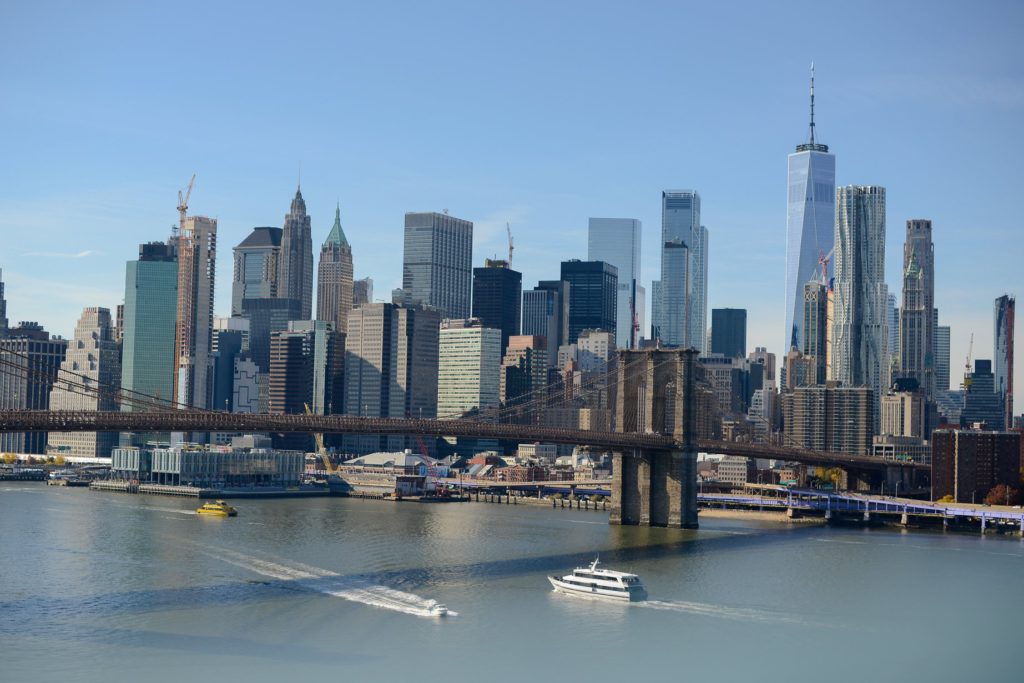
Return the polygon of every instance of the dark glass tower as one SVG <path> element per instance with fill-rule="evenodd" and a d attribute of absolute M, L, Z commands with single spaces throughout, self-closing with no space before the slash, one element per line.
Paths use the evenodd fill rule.
<path fill-rule="evenodd" d="M 594 329 L 615 333 L 616 327 L 617 292 L 618 276 L 616 267 L 603 261 L 591 261 L 570 260 L 561 263 L 561 280 L 570 284 L 569 327 L 569 335 L 567 343 L 572 344 L 576 342 L 581 332 L 586 329 Z"/>
<path fill-rule="evenodd" d="M 473 287 L 472 316 L 480 320 L 484 327 L 501 330 L 501 354 L 508 346 L 509 336 L 520 335 L 520 324 L 522 277 L 520 273 L 511 269 L 507 261 L 485 259 L 485 267 L 473 269 Z"/>
<path fill-rule="evenodd" d="M 746 309 L 725 309 L 712 309 L 712 353 L 720 353 L 731 358 L 744 358 L 746 354 L 746 331 L 747 313 Z"/>

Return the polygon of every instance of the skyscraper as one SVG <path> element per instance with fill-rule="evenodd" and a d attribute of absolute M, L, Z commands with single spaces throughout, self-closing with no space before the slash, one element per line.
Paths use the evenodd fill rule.
<path fill-rule="evenodd" d="M 509 344 L 501 363 L 500 388 L 500 398 L 503 405 L 508 406 L 529 402 L 542 398 L 546 392 L 549 365 L 548 360 L 547 341 L 544 336 L 522 335 L 510 338 Z"/>
<path fill-rule="evenodd" d="M 889 383 L 889 366 L 887 308 L 888 289 L 884 281 L 885 240 L 885 189 L 877 186 L 851 186 L 838 188 L 835 230 L 835 299 L 832 365 L 832 378 L 849 387 L 870 387 L 874 393 L 874 413 L 876 430 L 878 425 L 880 395 Z"/>
<path fill-rule="evenodd" d="M 603 261 L 614 265 L 618 271 L 617 307 L 615 336 L 617 348 L 636 348 L 642 318 L 640 286 L 638 282 L 640 272 L 641 246 L 641 222 L 635 219 L 613 218 L 591 218 L 588 223 L 588 261 Z"/>
<path fill-rule="evenodd" d="M 933 346 L 935 339 L 934 320 L 934 246 L 932 240 L 932 225 L 930 220 L 907 220 L 903 267 L 903 299 L 900 311 L 899 353 L 900 373 L 902 377 L 916 379 L 924 395 L 931 401 L 935 397 L 935 354 Z"/>
<path fill-rule="evenodd" d="M 992 366 L 992 361 L 987 359 L 976 359 L 974 371 L 965 375 L 964 382 L 965 389 L 962 412 L 960 418 L 961 426 L 970 427 L 976 423 L 983 423 L 986 430 L 1001 431 L 1005 429 L 1005 414 L 1001 396 L 996 390 L 995 377 Z"/>
<path fill-rule="evenodd" d="M 570 284 L 569 327 L 568 343 L 575 343 L 580 333 L 586 329 L 597 329 L 614 333 L 616 329 L 617 287 L 617 269 L 613 265 L 600 261 L 588 261 L 570 260 L 561 263 L 561 280 Z"/>
<path fill-rule="evenodd" d="M 373 279 L 368 277 L 359 280 L 355 280 L 353 284 L 353 308 L 364 304 L 373 302 Z"/>
<path fill-rule="evenodd" d="M 49 398 L 49 409 L 54 411 L 71 410 L 111 411 L 118 409 L 112 388 L 120 385 L 120 359 L 117 345 L 113 338 L 113 322 L 108 308 L 85 308 L 76 326 L 72 343 L 68 345 L 66 355 Z M 50 432 L 47 448 L 65 455 L 87 457 L 108 457 L 117 441 L 117 434 L 109 432 Z M 83 390 L 78 384 L 84 384 L 94 391 Z"/>
<path fill-rule="evenodd" d="M 273 298 L 279 296 L 279 262 L 281 251 L 282 229 L 273 227 L 256 227 L 246 238 L 233 249 L 233 271 L 231 315 L 241 315 L 243 310 L 243 300 Z"/>
<path fill-rule="evenodd" d="M 469 317 L 471 312 L 473 223 L 451 216 L 446 213 L 406 213 L 403 266 L 403 289 L 410 303 L 419 303 L 438 310 L 442 318 L 463 319 Z"/>
<path fill-rule="evenodd" d="M 178 275 L 177 253 L 173 244 L 156 243 L 140 244 L 138 260 L 127 262 L 126 269 L 124 317 L 123 321 L 121 386 L 128 392 L 137 392 L 162 399 L 170 404 L 174 391 L 175 369 L 175 334 Z M 124 412 L 141 409 L 127 402 L 120 407 Z"/>
<path fill-rule="evenodd" d="M 345 414 L 374 417 L 399 417 L 432 418 L 437 416 L 439 335 L 440 318 L 437 311 L 418 307 L 409 308 L 383 303 L 370 303 L 350 312 L 345 359 Z M 417 438 L 401 436 L 346 436 L 344 441 L 347 452 L 363 454 L 383 450 L 395 451 L 408 447 L 418 447 Z"/>
<path fill-rule="evenodd" d="M 802 322 L 803 288 L 807 282 L 818 279 L 820 259 L 829 257 L 834 245 L 835 205 L 835 157 L 826 145 L 816 142 L 814 115 L 814 73 L 812 64 L 810 98 L 810 121 L 808 142 L 796 146 L 796 151 L 788 156 L 788 195 L 786 265 L 786 315 L 784 353 L 793 347 L 800 349 L 804 347 Z"/>
<path fill-rule="evenodd" d="M 524 335 L 542 336 L 546 339 L 548 352 L 547 359 L 549 367 L 555 367 L 558 347 L 568 343 L 569 330 L 570 286 L 566 281 L 540 281 L 534 289 L 523 293 L 522 331 Z"/>
<path fill-rule="evenodd" d="M 472 317 L 478 319 L 484 328 L 500 329 L 501 336 L 499 354 L 499 360 L 508 344 L 509 337 L 520 334 L 520 321 L 522 282 L 522 274 L 511 269 L 507 261 L 486 259 L 484 268 L 473 268 Z"/>
<path fill-rule="evenodd" d="M 947 392 L 950 390 L 950 326 L 936 326 L 935 361 L 935 375 L 936 393 Z"/>
<path fill-rule="evenodd" d="M 49 398 L 67 349 L 67 340 L 52 337 L 43 329 L 35 323 L 23 323 L 15 328 L 9 328 L 6 335 L 0 335 L 0 359 L 6 367 L 0 374 L 0 410 L 46 410 L 49 405 Z M 42 454 L 46 452 L 47 432 L 0 432 L 0 452 Z"/>
<path fill-rule="evenodd" d="M 744 358 L 746 354 L 746 331 L 747 313 L 746 309 L 738 309 L 725 308 L 712 310 L 712 325 L 711 348 L 712 353 L 719 353 L 730 358 Z"/>
<path fill-rule="evenodd" d="M 467 320 L 447 320 L 442 323 L 439 338 L 437 417 L 441 419 L 456 419 L 471 411 L 491 409 L 498 406 L 500 398 L 500 375 L 502 334 L 500 330 L 485 326 L 482 320 L 471 319 Z"/>
<path fill-rule="evenodd" d="M 288 212 L 285 216 L 281 239 L 278 279 L 278 297 L 299 300 L 301 319 L 306 320 L 312 317 L 313 258 L 311 232 L 311 219 L 306 212 L 306 204 L 298 188 Z"/>
<path fill-rule="evenodd" d="M 653 330 L 662 343 L 669 346 L 690 347 L 703 351 L 707 324 L 707 231 L 700 223 L 700 195 L 693 190 L 667 190 L 662 193 L 661 279 L 655 282 L 652 293 L 654 301 Z"/>
<path fill-rule="evenodd" d="M 895 294 L 891 292 L 887 295 L 887 305 L 886 309 L 888 334 L 887 345 L 889 352 L 890 368 L 899 376 L 899 370 L 900 346 L 899 342 L 900 336 L 900 309 L 897 305 L 897 298 Z"/>
<path fill-rule="evenodd" d="M 212 368 L 211 345 L 215 276 L 217 221 L 203 216 L 193 216 L 185 219 L 178 237 L 178 279 L 175 338 L 176 369 L 173 399 L 176 405 L 197 408 L 207 408 L 211 389 L 209 378 Z"/>
<path fill-rule="evenodd" d="M 1013 406 L 1014 339 L 1015 311 L 1015 298 L 1008 295 L 1002 295 L 995 300 L 994 323 L 994 361 L 995 391 L 999 394 L 1004 405 L 1004 425 L 1007 430 L 1012 426 Z"/>
<path fill-rule="evenodd" d="M 318 273 L 317 319 L 332 323 L 334 331 L 346 333 L 348 315 L 353 306 L 353 274 L 352 251 L 341 225 L 339 205 L 336 209 L 335 221 L 330 232 L 321 249 Z"/>
<path fill-rule="evenodd" d="M 810 384 L 824 384 L 827 378 L 827 329 L 828 325 L 827 312 L 827 288 L 824 284 L 812 281 L 804 285 L 803 331 L 803 346 L 799 350 L 805 357 L 813 359 L 814 371 L 814 377 Z"/>

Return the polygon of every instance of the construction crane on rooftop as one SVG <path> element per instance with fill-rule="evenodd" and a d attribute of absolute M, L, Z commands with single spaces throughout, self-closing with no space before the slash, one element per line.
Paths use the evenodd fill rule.
<path fill-rule="evenodd" d="M 179 227 L 180 233 L 184 233 L 186 217 L 187 216 L 188 204 L 196 176 L 195 172 L 189 181 L 186 191 L 179 190 L 178 195 L 178 204 L 177 209 L 179 213 Z"/>
<path fill-rule="evenodd" d="M 973 352 L 974 333 L 972 331 L 970 338 L 969 346 L 965 362 L 964 371 L 964 379 L 961 387 L 966 390 L 970 389 L 972 383 L 971 370 L 971 359 Z"/>
<path fill-rule="evenodd" d="M 508 260 L 509 268 L 513 267 L 512 266 L 512 260 L 514 248 L 513 239 L 509 223 L 507 221 L 506 226 L 508 241 Z"/>

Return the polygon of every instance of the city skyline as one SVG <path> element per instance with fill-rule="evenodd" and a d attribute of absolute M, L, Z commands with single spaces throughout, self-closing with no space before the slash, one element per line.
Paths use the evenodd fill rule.
<path fill-rule="evenodd" d="M 586 257 L 587 218 L 594 215 L 633 216 L 647 225 L 641 280 L 646 287 L 657 275 L 658 195 L 667 187 L 694 187 L 702 194 L 702 220 L 715 234 L 710 258 L 708 307 L 747 307 L 750 345 L 766 346 L 782 358 L 777 329 L 783 305 L 785 206 L 783 157 L 807 134 L 807 66 L 815 59 L 819 137 L 838 152 L 836 184 L 878 184 L 888 187 L 887 252 L 897 254 L 903 245 L 899 227 L 909 218 L 926 217 L 935 221 L 936 305 L 951 331 L 952 383 L 956 384 L 971 332 L 975 334 L 975 358 L 991 355 L 991 300 L 1020 289 L 1013 265 L 1021 251 L 1013 240 L 1012 178 L 961 129 L 982 128 L 1003 140 L 1000 157 L 1021 146 L 1009 127 L 1024 105 L 1020 78 L 1005 69 L 1008 31 L 1020 23 L 1020 9 L 1006 7 L 1007 17 L 978 17 L 967 36 L 979 53 L 948 62 L 931 45 L 887 49 L 876 55 L 860 55 L 840 38 L 834 47 L 817 37 L 757 65 L 742 57 L 719 64 L 701 60 L 700 82 L 731 82 L 731 93 L 707 93 L 712 126 L 692 112 L 676 125 L 705 127 L 709 139 L 704 144 L 667 139 L 669 114 L 657 109 L 641 134 L 632 123 L 598 120 L 606 137 L 583 158 L 573 152 L 595 128 L 566 129 L 574 101 L 550 111 L 556 125 L 536 141 L 524 142 L 521 128 L 511 127 L 510 140 L 544 159 L 547 169 L 525 168 L 520 154 L 498 161 L 491 146 L 485 155 L 455 142 L 453 124 L 431 116 L 400 137 L 415 149 L 370 161 L 360 143 L 339 141 L 316 116 L 308 132 L 294 132 L 287 117 L 251 119 L 244 128 L 289 139 L 287 155 L 274 137 L 267 137 L 259 158 L 242 155 L 248 168 L 237 167 L 233 134 L 222 144 L 209 143 L 220 119 L 187 118 L 202 133 L 170 154 L 157 150 L 174 120 L 155 114 L 123 131 L 132 140 L 149 141 L 133 152 L 115 144 L 111 153 L 123 169 L 88 154 L 89 144 L 61 144 L 84 125 L 100 141 L 116 132 L 89 116 L 91 96 L 71 88 L 63 100 L 82 111 L 76 123 L 60 120 L 40 139 L 41 128 L 18 112 L 2 110 L 3 122 L 26 130 L 25 139 L 11 142 L 19 173 L 5 171 L 0 230 L 18 230 L 18 241 L 2 254 L 9 320 L 35 320 L 67 338 L 84 306 L 116 306 L 123 297 L 123 269 L 139 242 L 163 239 L 174 220 L 174 191 L 197 169 L 193 211 L 218 217 L 222 253 L 217 280 L 230 282 L 230 262 L 223 250 L 240 242 L 257 225 L 276 225 L 302 165 L 314 244 L 325 239 L 339 197 L 356 257 L 355 277 L 374 277 L 380 294 L 400 284 L 400 264 L 393 255 L 405 212 L 448 209 L 475 224 L 473 267 L 481 266 L 484 257 L 504 253 L 504 223 L 509 220 L 516 238 L 516 269 L 523 272 L 523 289 L 556 275 L 559 260 Z M 654 92 L 648 79 L 625 85 L 624 76 L 648 68 L 659 74 L 660 47 L 622 56 L 601 74 L 573 62 L 588 88 L 600 82 L 645 97 Z M 416 157 L 436 147 L 420 136 L 436 135 L 467 168 L 447 167 L 428 177 Z M 15 90 L 43 101 L 61 81 L 7 76 Z M 564 172 L 598 158 L 626 162 L 630 173 L 589 171 L 577 180 Z M 744 151 L 742 169 L 729 159 L 729 173 L 712 152 L 726 142 Z M 952 206 L 938 188 L 954 184 L 977 199 L 966 206 Z M 525 112 L 519 102 L 496 122 L 463 131 L 476 144 L 508 115 Z M 929 19 L 938 37 L 958 31 L 956 15 Z M 886 283 L 896 292 L 901 263 L 892 257 L 886 264 Z M 892 33 L 911 12 L 895 8 L 881 35 Z M 147 84 L 127 110 L 150 113 Z M 601 33 L 612 30 L 608 11 L 586 19 Z M 229 311 L 228 291 L 222 283 L 214 309 L 218 316 Z M 53 56 L 35 66 L 37 77 L 63 63 Z M 757 118 L 738 118 L 738 103 L 756 104 Z M 698 47 L 678 47 L 677 63 L 697 58 Z M 548 100 L 560 103 L 546 76 L 537 85 Z M 901 176 L 900 160 L 910 153 L 921 163 Z M 339 170 L 335 155 L 341 148 L 356 169 Z M 969 279 L 959 275 L 984 258 L 988 267 Z M 767 22 L 782 24 L 798 10 L 789 8 Z M 552 50 L 554 37 L 541 31 L 541 52 Z M 913 114 L 924 103 L 931 119 L 924 124 Z M 358 78 L 346 98 L 371 87 Z M 565 144 L 546 150 L 554 133 L 563 136 Z M 15 35 L 6 49 L 30 49 Z M 697 19 L 711 23 L 717 11 L 705 10 Z M 539 124 L 538 113 L 527 107 L 531 128 Z M 221 101 L 219 117 L 238 106 Z M 30 140 L 40 152 L 39 159 L 27 155 Z M 498 96 L 485 88 L 483 103 Z M 461 34 L 473 29 L 464 23 L 454 29 Z M 382 112 L 375 106 L 353 117 Z M 64 34 L 59 29 L 39 45 Z M 57 170 L 42 159 L 61 161 Z M 939 75 L 951 88 L 937 86 Z"/>

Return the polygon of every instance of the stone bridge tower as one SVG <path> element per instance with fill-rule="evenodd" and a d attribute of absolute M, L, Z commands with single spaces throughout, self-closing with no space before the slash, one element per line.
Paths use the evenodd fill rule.
<path fill-rule="evenodd" d="M 631 450 L 613 453 L 613 478 L 610 523 L 616 524 L 697 528 L 696 469 L 696 381 L 698 351 L 691 349 L 619 350 L 616 413 L 617 431 L 669 434 L 675 438 L 676 447 L 670 451 Z"/>

